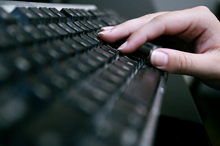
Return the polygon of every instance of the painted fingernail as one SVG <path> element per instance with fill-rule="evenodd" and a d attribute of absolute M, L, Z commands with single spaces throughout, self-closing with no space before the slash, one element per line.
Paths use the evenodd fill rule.
<path fill-rule="evenodd" d="M 154 50 L 151 55 L 151 59 L 150 59 L 152 64 L 157 67 L 160 68 L 161 68 L 167 65 L 168 63 L 168 55 L 165 53 L 161 51 L 155 50 Z"/>
<path fill-rule="evenodd" d="M 125 48 L 126 47 L 128 42 L 127 41 L 121 45 L 117 50 L 121 50 Z"/>

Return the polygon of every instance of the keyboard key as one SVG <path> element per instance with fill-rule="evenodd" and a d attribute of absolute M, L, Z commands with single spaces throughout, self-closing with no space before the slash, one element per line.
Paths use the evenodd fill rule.
<path fill-rule="evenodd" d="M 90 32 L 92 32 L 96 30 L 97 29 L 85 21 L 80 21 L 80 22 L 82 25 L 90 30 Z"/>
<path fill-rule="evenodd" d="M 29 10 L 36 14 L 39 18 L 40 19 L 40 23 L 42 24 L 46 24 L 50 23 L 50 17 L 45 13 L 41 10 L 38 8 L 33 7 L 29 8 Z"/>
<path fill-rule="evenodd" d="M 54 30 L 49 27 L 50 26 L 44 25 L 40 24 L 42 25 L 38 25 L 37 28 L 42 32 L 46 34 L 44 35 L 46 35 L 48 39 L 58 39 L 60 37 L 58 33 Z"/>
<path fill-rule="evenodd" d="M 91 66 L 87 64 L 76 58 L 70 58 L 66 61 L 68 61 L 68 64 L 77 69 L 81 71 L 82 73 L 87 74 L 92 73 L 94 70 L 95 69 Z"/>
<path fill-rule="evenodd" d="M 128 73 L 130 72 L 126 70 L 112 64 L 108 67 L 107 71 L 108 69 L 109 71 L 118 75 L 119 75 L 125 79 L 127 79 L 128 78 L 130 73 Z"/>
<path fill-rule="evenodd" d="M 8 13 L 2 8 L 0 6 L 0 24 L 8 25 L 12 24 L 16 24 L 17 22 L 15 18 L 12 14 Z"/>
<path fill-rule="evenodd" d="M 101 27 L 97 24 L 89 20 L 85 21 L 92 26 L 97 30 L 101 29 Z"/>
<path fill-rule="evenodd" d="M 126 57 L 122 57 L 118 59 L 120 60 L 120 61 L 125 63 L 135 68 L 136 69 L 138 69 L 139 65 L 137 61 L 132 60 Z"/>
<path fill-rule="evenodd" d="M 22 28 L 34 39 L 32 40 L 34 40 L 38 42 L 46 41 L 47 40 L 47 36 L 43 33 L 37 29 L 37 28 L 32 25 L 27 25 Z"/>
<path fill-rule="evenodd" d="M 92 84 L 97 87 L 104 90 L 105 91 L 112 94 L 114 93 L 117 87 L 117 86 L 114 85 L 114 83 L 108 81 L 102 78 L 98 77 L 97 77 L 92 80 Z"/>
<path fill-rule="evenodd" d="M 74 21 L 76 22 L 72 22 L 84 31 L 84 33 L 90 32 L 90 29 L 81 24 L 79 21 Z"/>
<path fill-rule="evenodd" d="M 79 59 L 93 67 L 95 69 L 97 69 L 103 66 L 104 64 L 104 62 L 101 62 L 101 61 L 94 58 L 87 54 L 82 54 L 84 55 L 81 55 Z"/>
<path fill-rule="evenodd" d="M 62 13 L 67 17 L 67 21 L 72 22 L 78 20 L 78 16 L 73 12 L 69 9 L 65 8 L 63 8 L 62 10 L 61 8 L 61 13 Z"/>
<path fill-rule="evenodd" d="M 106 70 L 102 72 L 101 71 L 100 77 L 101 77 L 111 82 L 116 84 L 117 86 L 121 86 L 125 81 L 125 79 L 120 76 L 113 73 L 107 70 Z"/>
<path fill-rule="evenodd" d="M 64 23 L 58 23 L 58 27 L 59 26 L 67 32 L 68 32 L 69 36 L 71 36 L 71 37 L 76 35 L 77 32 L 73 29 Z"/>
<path fill-rule="evenodd" d="M 105 56 L 96 52 L 97 51 L 88 51 L 87 53 L 92 57 L 96 59 L 101 61 L 102 62 L 109 63 L 110 60 Z"/>
<path fill-rule="evenodd" d="M 16 25 L 11 25 L 7 27 L 6 32 L 12 37 L 19 43 L 24 45 L 28 45 L 33 43 L 33 39 L 29 36 L 29 34 L 25 32 L 22 28 Z"/>
<path fill-rule="evenodd" d="M 78 11 L 82 14 L 83 14 L 83 15 L 86 20 L 90 20 L 92 17 L 91 13 L 90 13 L 87 11 L 83 9 L 75 9 Z"/>
<path fill-rule="evenodd" d="M 85 47 L 86 51 L 87 50 L 92 48 L 92 44 L 86 41 L 78 36 L 76 36 L 71 39 L 73 40 L 81 45 Z"/>
<path fill-rule="evenodd" d="M 69 80 L 73 81 L 72 83 L 74 84 L 75 83 L 79 80 L 80 80 L 84 77 L 83 73 L 79 70 L 76 70 L 78 69 L 72 67 L 65 62 L 60 62 L 59 64 L 55 64 L 53 67 L 56 72 L 63 77 L 68 79 Z"/>
<path fill-rule="evenodd" d="M 100 48 L 96 48 L 93 50 L 103 55 L 109 59 L 109 61 L 113 59 L 114 58 L 114 54 L 111 53 L 104 50 Z"/>
<path fill-rule="evenodd" d="M 91 44 L 92 48 L 97 47 L 98 47 L 99 42 L 94 39 L 91 38 L 86 35 L 81 35 L 80 37 Z"/>
<path fill-rule="evenodd" d="M 68 9 L 72 12 L 76 15 L 77 15 L 79 21 L 80 20 L 84 20 L 84 16 L 78 11 L 72 8 Z"/>
<path fill-rule="evenodd" d="M 17 9 L 16 7 L 12 13 L 16 19 L 17 17 L 17 19 L 21 21 L 18 21 L 23 24 L 31 24 L 36 25 L 40 23 L 40 17 L 39 17 L 34 13 L 28 9 L 24 7 L 17 7 Z"/>
<path fill-rule="evenodd" d="M 0 52 L 3 51 L 8 51 L 15 48 L 16 44 L 15 40 L 12 38 L 14 37 L 12 37 L 7 34 L 6 34 L 4 30 L 0 30 L 0 39 L 1 37 L 0 42 Z"/>
<path fill-rule="evenodd" d="M 75 54 L 75 50 L 64 43 L 62 41 L 58 40 L 54 40 L 51 44 L 53 45 L 53 47 L 62 52 L 65 54 L 67 55 L 65 56 L 74 56 Z"/>
<path fill-rule="evenodd" d="M 122 62 L 118 60 L 114 62 L 115 65 L 129 72 L 135 71 L 133 70 L 135 69 L 131 66 L 129 66 L 129 65 Z"/>
<path fill-rule="evenodd" d="M 48 86 L 52 86 L 53 90 L 56 92 L 58 90 L 63 90 L 67 88 L 68 84 L 68 80 L 67 80 L 55 72 L 54 69 L 49 67 L 50 68 L 47 68 L 41 72 L 39 74 L 39 80 L 40 80 L 44 83 L 50 85 Z"/>
<path fill-rule="evenodd" d="M 50 62 L 55 61 L 65 58 L 65 56 L 66 54 L 61 51 L 54 48 L 52 44 L 48 43 L 44 43 L 38 46 L 39 51 L 49 58 L 49 60 L 52 61 Z"/>
<path fill-rule="evenodd" d="M 69 33 L 68 35 L 68 32 L 61 28 L 56 24 L 55 23 L 51 23 L 50 25 L 49 23 L 49 27 L 54 31 L 58 33 L 61 38 L 68 37 Z"/>
<path fill-rule="evenodd" d="M 7 60 L 6 62 L 6 58 L 1 56 L 0 61 L 0 83 L 5 82 L 13 78 L 10 78 L 14 75 L 14 71 L 9 65 Z"/>
<path fill-rule="evenodd" d="M 55 8 L 48 8 L 59 17 L 59 22 L 61 22 L 65 23 L 67 20 L 66 16 Z"/>
<path fill-rule="evenodd" d="M 55 14 L 49 9 L 44 7 L 41 7 L 40 10 L 41 10 L 45 13 L 50 17 L 50 22 L 53 23 L 58 23 L 59 21 L 59 17 Z"/>
<path fill-rule="evenodd" d="M 84 33 L 83 31 L 85 31 L 73 23 L 71 22 L 70 22 L 65 23 L 77 32 L 77 35 L 80 35 Z"/>

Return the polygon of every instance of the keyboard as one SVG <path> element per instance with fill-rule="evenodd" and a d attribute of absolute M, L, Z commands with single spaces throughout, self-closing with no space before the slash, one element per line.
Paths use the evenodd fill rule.
<path fill-rule="evenodd" d="M 118 15 L 115 11 L 107 9 L 103 10 L 99 9 L 94 5 L 65 4 L 1 1 L 0 6 L 0 121 L 0 145 L 19 146 L 66 146 L 70 145 L 79 146 L 106 146 L 110 145 L 121 146 L 153 145 L 154 136 L 167 78 L 167 74 L 151 66 L 148 61 L 151 50 L 158 48 L 154 44 L 146 43 L 135 52 L 131 54 L 122 54 L 117 49 L 121 43 L 108 44 L 100 39 L 98 35 L 102 27 L 120 24 L 126 20 Z"/>

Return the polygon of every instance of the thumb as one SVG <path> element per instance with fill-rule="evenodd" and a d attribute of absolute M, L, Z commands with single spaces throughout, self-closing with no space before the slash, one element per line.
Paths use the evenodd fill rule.
<path fill-rule="evenodd" d="M 210 54 L 197 54 L 189 53 L 171 49 L 160 48 L 153 51 L 150 58 L 151 64 L 160 69 L 171 73 L 183 74 L 190 75 L 197 77 L 201 79 L 206 79 L 210 78 L 210 75 L 212 75 L 216 74 L 216 69 L 214 63 L 213 65 L 213 56 L 208 55 Z M 212 61 L 211 63 L 210 60 L 212 60 Z"/>

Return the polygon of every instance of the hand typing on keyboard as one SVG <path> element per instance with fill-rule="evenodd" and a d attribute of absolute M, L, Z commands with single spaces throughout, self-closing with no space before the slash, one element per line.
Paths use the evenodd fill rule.
<path fill-rule="evenodd" d="M 128 37 L 127 41 L 118 48 L 122 53 L 129 53 L 134 51 L 143 44 L 147 41 L 151 41 L 156 39 L 160 39 L 161 36 L 169 37 L 169 40 L 176 40 L 177 45 L 171 42 L 168 46 L 162 43 L 163 46 L 168 48 L 161 48 L 157 49 L 152 52 L 150 60 L 153 65 L 162 70 L 174 73 L 191 75 L 200 79 L 206 84 L 213 88 L 220 89 L 220 66 L 219 68 L 220 60 L 219 56 L 220 54 L 220 25 L 218 19 L 205 7 L 196 7 L 194 8 L 180 11 L 168 12 L 162 12 L 146 15 L 142 17 L 128 21 L 122 24 L 118 25 L 114 27 L 104 27 L 99 35 L 103 40 L 110 42 L 114 42 L 120 39 Z M 170 48 L 174 48 L 182 51 L 175 50 Z M 187 50 L 189 52 L 182 52 Z M 193 52 L 195 53 L 188 53 Z"/>

